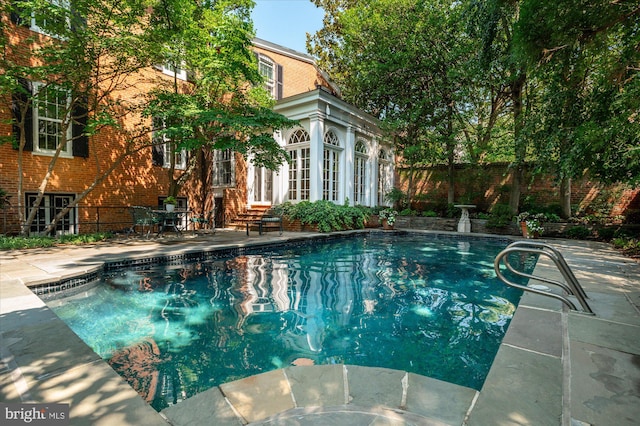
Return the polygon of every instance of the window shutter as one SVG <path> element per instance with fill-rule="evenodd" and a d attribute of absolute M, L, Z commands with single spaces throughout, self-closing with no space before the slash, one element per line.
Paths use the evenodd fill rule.
<path fill-rule="evenodd" d="M 152 141 L 154 144 L 152 147 L 152 164 L 155 166 L 164 166 L 164 145 L 161 139 L 155 132 L 159 129 L 163 128 L 164 119 L 162 117 L 154 116 L 152 119 Z"/>
<path fill-rule="evenodd" d="M 162 145 L 154 145 L 152 148 L 152 164 L 156 166 L 163 166 L 164 164 L 164 146 Z"/>
<path fill-rule="evenodd" d="M 22 15 L 23 15 L 23 9 L 22 9 L 17 5 L 15 1 L 12 3 L 14 3 L 11 8 L 10 17 L 11 22 L 17 25 L 19 25 L 29 27 L 31 23 L 29 19 L 24 19 Z"/>
<path fill-rule="evenodd" d="M 276 100 L 279 100 L 283 98 L 283 66 L 278 64 L 276 74 L 277 74 L 276 78 L 277 78 Z"/>
<path fill-rule="evenodd" d="M 85 133 L 85 129 L 87 124 L 88 112 L 87 105 L 88 103 L 86 98 L 81 98 L 77 104 L 74 107 L 72 115 L 72 139 L 73 137 L 72 150 L 73 156 L 78 157 L 87 158 L 89 155 L 89 144 L 88 137 Z"/>
<path fill-rule="evenodd" d="M 86 28 L 86 17 L 81 14 L 77 9 L 72 2 L 71 7 L 71 28 L 72 32 L 79 32 Z"/>
<path fill-rule="evenodd" d="M 24 91 L 16 91 L 12 96 L 12 105 L 11 105 L 13 117 L 17 123 L 22 119 L 21 114 L 21 106 L 29 102 L 30 96 L 33 92 L 33 87 L 32 82 L 25 79 L 19 78 L 18 81 Z M 24 148 L 25 151 L 33 151 L 33 116 L 32 105 L 30 104 L 24 119 L 25 139 L 26 142 Z M 20 128 L 15 122 L 13 125 L 13 132 L 15 136 L 15 140 L 13 146 L 15 149 L 19 149 L 20 133 Z"/>

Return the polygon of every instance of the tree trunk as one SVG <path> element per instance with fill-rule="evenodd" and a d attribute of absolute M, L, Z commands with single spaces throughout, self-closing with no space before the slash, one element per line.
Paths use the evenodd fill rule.
<path fill-rule="evenodd" d="M 522 181 L 523 174 L 523 170 L 521 166 L 514 166 L 510 171 L 511 176 L 510 180 L 511 184 L 509 200 L 509 205 L 512 214 L 517 214 L 519 209 L 519 202 L 521 194 L 520 188 Z"/>
<path fill-rule="evenodd" d="M 560 197 L 561 211 L 562 217 L 566 219 L 570 218 L 572 214 L 571 209 L 571 178 L 563 176 L 561 180 L 560 187 Z"/>
<path fill-rule="evenodd" d="M 513 166 L 511 172 L 511 187 L 509 205 L 513 214 L 517 214 L 519 209 L 520 194 L 520 187 L 523 177 L 524 165 L 526 154 L 526 143 L 521 137 L 521 131 L 523 126 L 522 121 L 522 93 L 526 78 L 524 72 L 520 71 L 518 78 L 513 81 L 510 86 L 514 125 L 514 133 L 515 157 Z"/>

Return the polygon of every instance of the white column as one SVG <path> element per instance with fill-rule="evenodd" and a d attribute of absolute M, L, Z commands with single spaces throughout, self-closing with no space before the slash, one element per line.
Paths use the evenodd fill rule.
<path fill-rule="evenodd" d="M 339 183 L 342 189 L 340 202 L 344 203 L 345 198 L 349 198 L 349 204 L 354 206 L 354 177 L 355 145 L 355 129 L 351 126 L 347 127 L 345 144 L 341 162 L 345 165 L 341 168 L 345 171 L 339 175 Z"/>
<path fill-rule="evenodd" d="M 288 171 L 289 165 L 285 162 L 280 167 L 278 171 L 274 174 L 273 187 L 273 196 L 272 203 L 275 205 L 281 204 L 285 202 L 288 189 Z M 275 131 L 274 138 L 282 148 L 286 146 L 286 141 L 282 131 Z"/>
<path fill-rule="evenodd" d="M 324 125 L 324 114 L 318 113 L 317 112 L 310 115 L 310 192 L 309 201 L 313 202 L 322 199 L 323 179 L 322 171 L 323 167 L 323 147 Z"/>
<path fill-rule="evenodd" d="M 377 140 L 373 139 L 371 146 L 371 151 L 369 154 L 369 158 L 370 170 L 368 186 L 369 190 L 369 200 L 370 206 L 374 207 L 378 205 L 378 174 L 379 170 L 378 161 L 378 155 L 380 148 L 378 144 Z"/>
<path fill-rule="evenodd" d="M 251 157 L 247 157 L 246 171 L 247 177 L 246 175 L 247 196 L 246 205 L 249 210 L 253 203 L 254 198 L 255 184 L 255 166 L 251 161 Z"/>

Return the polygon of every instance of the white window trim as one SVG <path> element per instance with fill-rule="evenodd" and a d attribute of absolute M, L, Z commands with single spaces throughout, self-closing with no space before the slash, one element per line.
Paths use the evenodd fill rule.
<path fill-rule="evenodd" d="M 163 168 L 170 168 L 171 164 L 171 156 L 172 154 L 176 157 L 175 165 L 175 169 L 181 170 L 185 170 L 187 166 L 187 153 L 186 149 L 182 149 L 178 152 L 173 152 L 171 149 L 171 141 L 163 135 L 163 140 L 165 140 L 165 144 L 163 146 L 163 157 L 164 155 L 163 164 Z"/>
<path fill-rule="evenodd" d="M 259 53 L 258 58 L 259 63 L 258 68 L 260 73 L 265 79 L 265 88 L 271 95 L 275 99 L 277 96 L 277 83 L 278 79 L 277 74 L 277 68 L 276 64 L 272 59 L 265 55 Z M 272 76 L 269 80 L 266 75 L 262 74 L 261 70 L 261 66 L 263 63 L 271 67 L 271 72 Z"/>
<path fill-rule="evenodd" d="M 40 146 L 39 129 L 39 124 L 40 118 L 38 105 L 39 101 L 36 95 L 41 88 L 46 86 L 45 84 L 40 82 L 33 82 L 33 95 L 34 95 L 32 108 L 33 152 L 37 154 L 51 156 L 55 154 L 56 149 L 45 149 Z M 63 123 L 66 118 L 69 121 L 67 127 L 66 145 L 60 152 L 60 156 L 71 158 L 73 157 L 72 145 L 72 124 L 68 114 L 70 114 L 69 107 L 71 103 L 71 95 L 68 91 L 67 104 L 68 113 L 65 119 L 52 119 L 46 116 L 45 120 Z"/>
<path fill-rule="evenodd" d="M 154 130 L 152 136 L 152 140 L 155 140 L 157 138 L 161 138 L 163 143 L 162 148 L 163 158 L 163 162 L 162 167 L 166 169 L 171 168 L 171 153 L 176 157 L 175 166 L 175 170 L 185 170 L 187 167 L 187 152 L 184 148 L 179 151 L 181 152 L 173 152 L 171 149 L 171 140 L 165 134 L 159 135 L 156 134 L 156 130 Z M 162 124 L 164 129 L 164 119 L 162 119 Z M 178 161 L 178 156 L 180 161 Z M 157 118 L 160 120 L 160 117 Z"/>
<path fill-rule="evenodd" d="M 307 160 L 311 161 L 311 138 L 309 132 L 303 128 L 295 128 L 287 135 L 285 148 L 288 153 L 296 151 L 295 164 L 288 164 L 287 176 L 287 183 L 289 187 L 287 189 L 287 200 L 293 202 L 297 202 L 309 200 L 310 196 L 311 182 L 309 174 L 311 170 L 307 169 L 303 169 L 303 161 Z M 304 131 L 308 139 L 304 141 L 291 142 L 291 138 L 299 131 Z M 296 184 L 295 197 L 291 198 L 292 193 L 291 184 L 291 174 L 292 168 L 295 172 L 296 176 Z M 302 153 L 305 148 L 308 152 L 307 156 L 303 156 Z M 303 190 L 302 185 L 303 183 L 307 183 L 308 187 Z M 307 171 L 307 176 L 303 177 L 303 171 Z M 304 190 L 306 198 L 302 196 Z"/>
<path fill-rule="evenodd" d="M 323 199 L 334 202 L 339 202 L 340 198 L 340 188 L 339 184 L 343 180 L 342 175 L 342 160 L 344 148 L 342 146 L 340 139 L 335 131 L 330 130 L 325 133 L 323 140 L 323 183 L 322 187 L 323 193 Z M 330 140 L 337 142 L 337 145 L 326 141 L 329 136 L 332 136 Z M 337 176 L 333 175 L 337 168 Z M 327 162 L 329 163 L 327 168 Z"/>
<path fill-rule="evenodd" d="M 187 80 L 187 73 L 186 69 L 182 68 L 177 68 L 177 72 L 171 69 L 170 65 L 166 64 L 164 64 L 159 66 L 160 70 L 166 75 L 173 77 L 175 76 L 177 79 L 185 81 Z"/>
<path fill-rule="evenodd" d="M 215 150 L 214 153 L 213 171 L 212 169 L 213 177 L 213 186 L 217 188 L 226 188 L 235 187 L 236 183 L 235 162 L 235 152 L 230 149 L 230 156 L 229 160 L 223 160 L 230 162 L 230 168 L 231 178 L 229 183 L 222 183 L 220 179 L 220 173 L 219 166 L 223 161 L 222 155 L 224 150 Z"/>
<path fill-rule="evenodd" d="M 32 12 L 31 16 L 30 25 L 30 30 L 55 38 L 65 39 L 59 35 L 55 34 L 50 34 L 44 29 L 38 26 L 36 22 L 36 18 L 35 13 Z M 66 10 L 70 10 L 70 4 L 69 0 L 49 0 L 50 3 L 61 8 Z M 70 20 L 67 16 L 67 26 L 70 27 Z"/>

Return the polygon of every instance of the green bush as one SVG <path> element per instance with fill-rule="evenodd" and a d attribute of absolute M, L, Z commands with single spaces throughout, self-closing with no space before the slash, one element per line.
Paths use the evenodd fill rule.
<path fill-rule="evenodd" d="M 640 256 L 640 240 L 636 238 L 620 237 L 616 237 L 612 242 L 613 246 L 618 249 L 622 251 L 625 255 L 632 256 Z"/>
<path fill-rule="evenodd" d="M 426 210 L 428 211 L 424 211 L 422 214 L 423 217 L 438 217 L 438 213 L 432 210 Z"/>
<path fill-rule="evenodd" d="M 583 240 L 588 238 L 592 235 L 592 231 L 588 228 L 584 226 L 574 226 L 564 231 L 567 238 Z"/>
<path fill-rule="evenodd" d="M 385 201 L 392 203 L 395 208 L 401 208 L 405 207 L 408 203 L 407 197 L 404 192 L 397 188 L 394 188 L 385 194 Z"/>
<path fill-rule="evenodd" d="M 14 237 L 0 236 L 0 250 L 10 250 L 36 248 L 42 248 L 51 247 L 60 244 L 64 244 L 77 245 L 97 242 L 106 240 L 113 237 L 113 234 L 107 233 L 82 234 L 80 235 L 70 234 L 57 237 L 39 236 L 32 236 L 26 237 L 18 236 Z"/>
<path fill-rule="evenodd" d="M 510 206 L 507 204 L 496 204 L 492 209 L 489 217 L 487 221 L 487 228 L 504 228 L 508 226 L 512 221 L 514 215 L 512 214 Z"/>
<path fill-rule="evenodd" d="M 418 212 L 409 208 L 408 208 L 400 211 L 399 214 L 401 216 L 417 216 L 418 214 Z"/>
<path fill-rule="evenodd" d="M 597 229 L 597 232 L 598 238 L 604 241 L 609 241 L 613 239 L 617 230 L 615 228 L 611 227 L 602 227 Z"/>
<path fill-rule="evenodd" d="M 337 205 L 328 201 L 321 200 L 315 202 L 305 201 L 295 204 L 288 202 L 273 208 L 276 213 L 285 216 L 291 220 L 299 220 L 304 225 L 317 225 L 319 232 L 329 232 L 350 229 L 362 229 L 371 212 L 369 208 L 362 206 Z"/>

